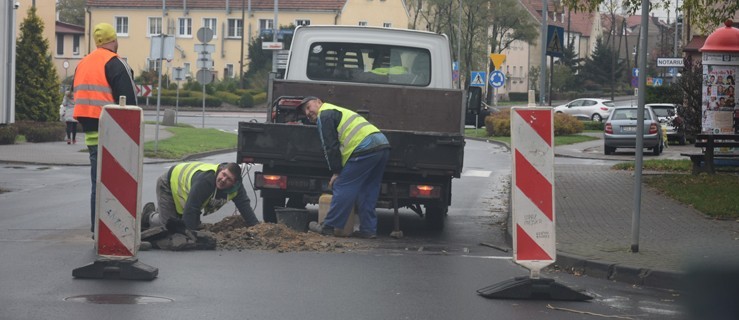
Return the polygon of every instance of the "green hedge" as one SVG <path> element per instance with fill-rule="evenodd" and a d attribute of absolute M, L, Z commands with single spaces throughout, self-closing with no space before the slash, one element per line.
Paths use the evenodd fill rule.
<path fill-rule="evenodd" d="M 16 139 L 18 135 L 18 130 L 14 125 L 10 124 L 11 125 L 0 125 L 0 145 L 14 144 Z"/>
<path fill-rule="evenodd" d="M 504 109 L 499 112 L 486 117 L 485 120 L 485 125 L 486 131 L 489 136 L 510 136 L 510 109 Z M 576 134 L 582 132 L 585 124 L 572 116 L 563 114 L 555 114 L 554 121 L 554 132 L 555 136 Z"/>
<path fill-rule="evenodd" d="M 17 121 L 14 125 L 17 129 L 18 134 L 24 135 L 27 142 L 40 142 L 63 141 L 65 138 L 65 132 L 66 124 L 63 122 L 46 122 L 24 121 Z"/>
<path fill-rule="evenodd" d="M 190 107 L 202 107 L 203 102 L 201 97 L 180 97 L 179 102 L 179 106 Z M 205 103 L 206 107 L 216 108 L 221 106 L 222 100 L 216 97 L 208 96 L 207 95 Z M 176 105 L 177 99 L 173 96 L 161 96 L 161 104 L 173 106 Z"/>

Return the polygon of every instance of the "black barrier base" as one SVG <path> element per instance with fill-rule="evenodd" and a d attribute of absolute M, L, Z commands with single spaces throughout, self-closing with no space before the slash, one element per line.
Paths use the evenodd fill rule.
<path fill-rule="evenodd" d="M 141 280 L 152 280 L 157 277 L 159 269 L 139 262 L 137 258 L 121 260 L 115 259 L 101 258 L 89 265 L 77 268 L 73 270 L 73 277 L 77 278 L 108 279 Z"/>
<path fill-rule="evenodd" d="M 478 294 L 486 298 L 493 299 L 515 299 L 550 300 L 583 301 L 592 299 L 592 297 L 579 292 L 557 283 L 552 279 L 541 278 L 535 279 L 528 277 L 517 277 L 513 279 L 508 280 L 477 290 Z"/>

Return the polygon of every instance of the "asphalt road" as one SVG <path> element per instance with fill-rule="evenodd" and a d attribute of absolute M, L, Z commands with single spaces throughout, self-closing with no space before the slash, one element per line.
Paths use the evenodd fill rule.
<path fill-rule="evenodd" d="M 282 253 L 259 251 L 241 251 L 139 252 L 140 262 L 159 268 L 159 277 L 152 281 L 99 280 L 73 279 L 71 270 L 91 263 L 95 258 L 89 231 L 89 167 L 5 165 L 0 167 L 0 186 L 11 191 L 0 195 L 0 289 L 0 319 L 200 319 L 204 318 L 221 319 L 464 319 L 501 318 L 593 319 L 598 317 L 586 313 L 642 319 L 681 319 L 682 315 L 678 296 L 672 293 L 549 270 L 545 275 L 574 289 L 583 290 L 596 298 L 589 302 L 565 302 L 541 300 L 489 300 L 476 295 L 477 289 L 519 276 L 526 276 L 528 271 L 512 262 L 511 253 L 478 245 L 485 241 L 505 249 L 503 217 L 507 208 L 507 187 L 510 169 L 510 154 L 504 147 L 479 141 L 469 141 L 465 150 L 465 171 L 462 178 L 454 182 L 454 199 L 445 230 L 440 234 L 427 234 L 420 226 L 420 219 L 408 211 L 403 213 L 402 227 L 406 237 L 400 241 L 387 237 L 391 229 L 389 212 L 380 213 L 378 249 L 341 254 L 327 253 Z M 154 201 L 154 181 L 170 164 L 145 164 L 142 203 Z M 233 204 L 206 218 L 205 222 L 214 222 L 233 212 Z M 234 161 L 235 153 L 206 157 L 207 162 Z M 262 208 L 255 203 L 258 217 Z"/>

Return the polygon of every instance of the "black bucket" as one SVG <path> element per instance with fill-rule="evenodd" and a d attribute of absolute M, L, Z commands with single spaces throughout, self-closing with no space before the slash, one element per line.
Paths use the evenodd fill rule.
<path fill-rule="evenodd" d="M 307 232 L 308 228 L 308 210 L 304 209 L 289 208 L 281 207 L 275 207 L 276 218 L 278 224 L 282 224 L 294 230 L 301 232 Z"/>

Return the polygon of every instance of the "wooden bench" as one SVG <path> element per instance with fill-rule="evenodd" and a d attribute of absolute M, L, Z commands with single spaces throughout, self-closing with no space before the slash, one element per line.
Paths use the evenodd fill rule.
<path fill-rule="evenodd" d="M 705 172 L 709 174 L 714 174 L 716 165 L 713 161 L 717 158 L 731 160 L 739 160 L 739 153 L 725 154 L 721 153 L 717 154 L 714 153 L 715 148 L 727 147 L 732 148 L 739 148 L 739 134 L 698 134 L 696 137 L 695 147 L 703 148 L 701 153 L 681 153 L 681 155 L 690 157 L 692 164 L 692 172 L 695 176 L 701 172 Z"/>

